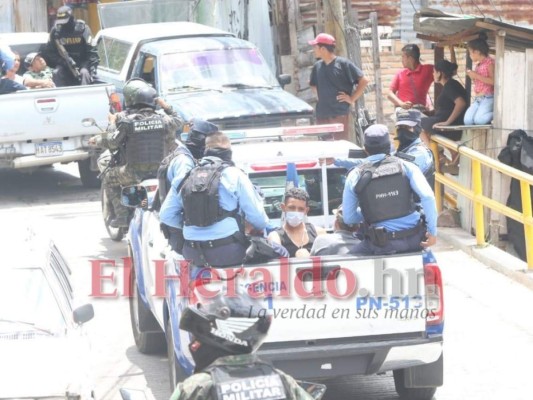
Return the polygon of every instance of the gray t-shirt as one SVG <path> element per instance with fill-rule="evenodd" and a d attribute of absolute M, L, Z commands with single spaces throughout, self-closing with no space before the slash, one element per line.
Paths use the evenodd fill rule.
<path fill-rule="evenodd" d="M 349 254 L 351 248 L 356 244 L 360 243 L 360 240 L 356 238 L 352 232 L 340 230 L 330 234 L 320 235 L 316 237 L 310 252 L 311 256 L 340 255 L 345 255 Z"/>

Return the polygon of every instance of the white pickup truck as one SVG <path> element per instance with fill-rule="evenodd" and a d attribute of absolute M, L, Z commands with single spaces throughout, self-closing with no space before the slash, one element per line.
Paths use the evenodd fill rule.
<path fill-rule="evenodd" d="M 94 118 L 100 126 L 106 126 L 109 109 L 108 93 L 115 91 L 113 85 L 103 83 L 86 86 L 79 86 L 48 89 L 38 89 L 26 90 L 0 96 L 0 119 L 2 123 L 0 129 L 0 169 L 18 169 L 22 171 L 30 171 L 37 167 L 60 163 L 78 162 L 80 175 L 83 185 L 87 187 L 99 187 L 98 173 L 96 165 L 96 155 L 92 153 L 87 140 L 92 136 L 101 132 L 95 127 L 84 127 L 81 122 L 84 118 Z M 13 33 L 0 35 L 0 39 L 20 54 L 22 62 L 28 53 L 38 51 L 48 40 L 48 33 Z"/>
<path fill-rule="evenodd" d="M 430 400 L 438 387 L 443 384 L 443 284 L 439 268 L 431 251 L 379 257 L 333 256 L 281 259 L 261 264 L 244 265 L 238 280 L 250 291 L 265 296 L 265 312 L 274 313 L 274 324 L 259 352 L 260 356 L 270 360 L 277 367 L 297 378 L 311 381 L 347 376 L 393 372 L 396 389 L 402 399 Z M 171 383 L 173 387 L 193 372 L 194 363 L 188 348 L 191 336 L 178 328 L 181 313 L 191 300 L 182 292 L 194 275 L 187 276 L 179 255 L 166 249 L 167 244 L 160 231 L 158 211 L 137 209 L 128 233 L 128 248 L 132 263 L 130 309 L 132 328 L 137 347 L 142 352 L 148 353 L 167 345 Z M 269 129 L 228 133 L 232 138 L 243 142 L 233 146 L 233 161 L 248 174 L 253 183 L 261 188 L 265 196 L 264 207 L 272 222 L 280 222 L 281 211 L 279 206 L 285 190 L 287 162 L 293 162 L 297 167 L 299 186 L 307 190 L 311 197 L 309 220 L 330 230 L 333 218 L 331 210 L 341 204 L 346 170 L 333 166 L 320 165 L 318 159 L 324 157 L 347 157 L 349 149 L 357 148 L 352 142 L 340 141 L 273 140 L 276 130 L 293 138 L 300 134 L 315 133 L 319 126 L 308 127 Z M 242 266 L 217 270 L 223 278 Z M 270 141 L 250 142 L 250 137 L 262 135 Z M 164 271 L 160 261 L 166 252 L 169 260 Z M 232 336 L 231 327 L 239 324 L 229 318 L 227 326 Z"/>

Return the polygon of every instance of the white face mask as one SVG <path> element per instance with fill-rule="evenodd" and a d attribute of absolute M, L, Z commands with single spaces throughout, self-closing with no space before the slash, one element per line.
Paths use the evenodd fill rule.
<path fill-rule="evenodd" d="M 293 227 L 295 227 L 299 225 L 304 221 L 305 215 L 303 212 L 291 211 L 289 211 L 285 213 L 285 219 L 288 224 Z"/>

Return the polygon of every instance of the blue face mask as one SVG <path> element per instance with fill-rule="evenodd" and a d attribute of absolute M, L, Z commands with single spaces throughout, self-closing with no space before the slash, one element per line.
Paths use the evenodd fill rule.
<path fill-rule="evenodd" d="M 304 221 L 305 215 L 303 212 L 291 211 L 289 211 L 285 213 L 285 219 L 288 224 L 293 227 L 295 227 L 299 225 Z"/>

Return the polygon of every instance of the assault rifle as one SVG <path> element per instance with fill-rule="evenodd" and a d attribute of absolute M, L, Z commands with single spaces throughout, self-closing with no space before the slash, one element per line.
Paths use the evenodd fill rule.
<path fill-rule="evenodd" d="M 81 80 L 80 74 L 78 69 L 76 68 L 76 64 L 72 58 L 68 55 L 68 53 L 63 45 L 60 41 L 58 38 L 54 39 L 58 52 L 61 58 L 64 60 L 67 67 L 73 76 L 73 77 L 79 81 Z"/>

